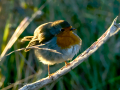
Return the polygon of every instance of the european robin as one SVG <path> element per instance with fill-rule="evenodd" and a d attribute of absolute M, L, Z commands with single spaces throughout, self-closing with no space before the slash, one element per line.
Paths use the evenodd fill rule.
<path fill-rule="evenodd" d="M 33 46 L 43 44 L 45 44 L 38 47 L 41 48 L 46 48 L 55 50 L 60 53 L 51 52 L 50 50 L 38 49 L 34 49 L 35 54 L 38 59 L 43 63 L 48 65 L 48 73 L 50 76 L 49 65 L 53 65 L 59 63 L 65 62 L 66 65 L 68 65 L 67 60 L 73 60 L 71 59 L 75 56 L 74 55 L 78 53 L 81 47 L 82 43 L 82 41 L 78 35 L 73 32 L 73 30 L 77 30 L 74 28 L 72 28 L 68 22 L 63 20 L 56 20 L 58 21 L 50 22 L 46 23 L 41 25 L 36 28 L 34 32 L 34 36 L 27 36 L 22 39 L 22 41 L 30 41 L 28 45 L 27 44 L 27 48 Z M 24 51 L 28 51 L 31 49 L 27 49 Z"/>

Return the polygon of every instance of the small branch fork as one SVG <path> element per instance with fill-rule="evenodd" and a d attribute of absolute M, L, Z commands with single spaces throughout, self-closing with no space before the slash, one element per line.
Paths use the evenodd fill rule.
<path fill-rule="evenodd" d="M 114 20 L 111 25 L 105 33 L 95 42 L 87 49 L 75 59 L 69 63 L 71 64 L 66 67 L 67 66 L 65 66 L 57 71 L 53 74 L 52 74 L 50 78 L 49 76 L 47 77 L 37 81 L 30 84 L 28 84 L 19 89 L 20 90 L 35 90 L 40 89 L 49 84 L 53 82 L 70 71 L 76 67 L 92 54 L 104 43 L 106 43 L 104 42 L 110 38 L 110 37 L 114 35 L 118 32 L 120 28 L 120 24 L 117 24 L 116 22 L 118 15 Z"/>

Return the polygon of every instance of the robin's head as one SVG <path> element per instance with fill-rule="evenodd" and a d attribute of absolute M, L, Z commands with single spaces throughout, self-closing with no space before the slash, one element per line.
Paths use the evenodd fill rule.
<path fill-rule="evenodd" d="M 73 30 L 77 30 L 71 27 L 73 26 L 69 26 L 71 25 L 66 21 L 62 20 L 58 20 L 53 22 L 52 21 L 51 27 L 53 28 L 49 31 L 54 35 L 59 35 L 60 34 L 61 35 L 66 33 L 67 35 L 67 33 L 72 31 Z"/>

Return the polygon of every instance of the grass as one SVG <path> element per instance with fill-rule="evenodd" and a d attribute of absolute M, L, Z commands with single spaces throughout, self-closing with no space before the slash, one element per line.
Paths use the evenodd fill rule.
<path fill-rule="evenodd" d="M 61 19 L 68 21 L 73 27 L 77 28 L 77 29 L 76 33 L 80 36 L 83 42 L 82 47 L 80 52 L 84 51 L 87 47 L 88 47 L 101 36 L 110 25 L 112 21 L 115 17 L 120 15 L 120 9 L 119 11 L 120 2 L 117 0 L 104 1 L 104 0 L 98 1 L 100 0 L 92 0 L 88 1 L 82 0 L 55 0 L 51 1 L 53 0 L 48 1 L 45 5 L 46 0 L 32 0 L 28 1 L 22 0 L 23 1 L 18 0 L 14 1 L 15 0 L 3 0 L 5 1 L 0 1 L 0 30 L 1 54 L 4 49 L 5 46 L 17 27 L 20 23 L 26 16 L 30 17 L 43 5 L 44 8 L 41 8 L 42 13 L 43 12 L 42 16 L 38 15 L 34 18 L 30 24 L 21 35 L 17 41 L 14 44 L 9 51 L 9 52 L 20 48 L 26 47 L 27 43 L 21 43 L 19 40 L 25 36 L 32 35 L 36 27 L 44 23 Z M 120 88 L 120 72 L 119 74 L 120 66 L 120 33 L 119 33 L 111 38 L 92 55 L 84 62 L 76 68 L 58 80 L 50 85 L 49 85 L 42 89 L 43 90 L 54 90 L 52 89 L 61 90 L 102 90 L 119 90 Z M 8 86 L 10 86 L 6 89 L 12 90 L 16 90 L 27 83 L 31 83 L 47 76 L 47 66 L 38 61 L 34 55 L 33 51 L 27 52 L 22 51 L 20 52 L 16 52 L 5 58 L 0 64 L 0 89 L 2 89 Z M 54 72 L 60 68 L 65 64 L 61 63 L 50 67 L 51 72 Z M 118 23 L 120 20 L 118 16 L 118 18 Z M 14 83 L 17 82 L 18 84 Z"/>

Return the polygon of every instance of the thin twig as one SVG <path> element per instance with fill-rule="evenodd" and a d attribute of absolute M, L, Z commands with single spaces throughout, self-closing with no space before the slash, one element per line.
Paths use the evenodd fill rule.
<path fill-rule="evenodd" d="M 75 59 L 69 63 L 71 64 L 70 65 L 66 67 L 67 66 L 65 66 L 57 71 L 53 74 L 52 75 L 50 78 L 49 76 L 47 77 L 37 81 L 30 84 L 28 84 L 19 89 L 20 90 L 35 90 L 40 89 L 45 86 L 53 82 L 70 71 L 76 67 L 81 63 L 93 53 L 104 43 L 105 43 L 105 41 L 109 39 L 112 35 L 114 35 L 118 32 L 120 28 L 120 24 L 118 24 L 116 23 L 117 17 L 116 17 L 111 25 L 105 33 L 95 42 L 87 49 Z"/>
<path fill-rule="evenodd" d="M 16 85 L 22 85 L 26 83 L 23 83 L 24 81 L 29 80 L 36 76 L 38 73 L 34 73 L 36 74 L 31 75 L 28 77 L 27 77 L 24 79 L 17 81 L 14 83 L 9 83 L 10 85 L 6 87 L 1 89 L 2 90 L 7 90 L 11 88 Z"/>
<path fill-rule="evenodd" d="M 19 54 L 23 59 L 24 61 L 33 73 L 37 73 L 36 72 L 30 64 L 29 61 L 28 62 L 20 52 Z"/>
<path fill-rule="evenodd" d="M 5 48 L 0 56 L 0 62 L 5 55 L 9 49 L 10 49 L 17 39 L 25 29 L 27 27 L 25 26 L 29 18 L 27 17 L 25 17 L 17 28 L 12 36 L 7 44 Z"/>

